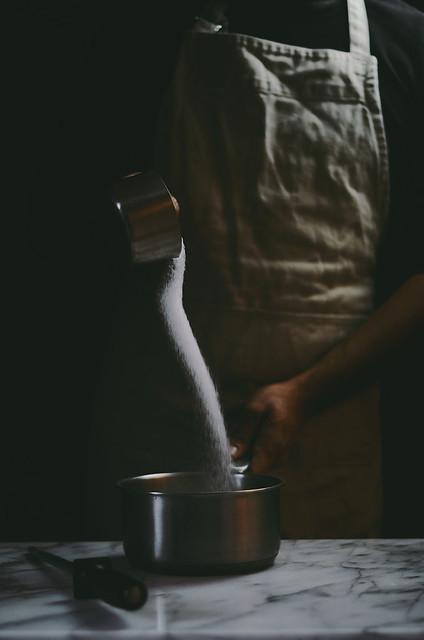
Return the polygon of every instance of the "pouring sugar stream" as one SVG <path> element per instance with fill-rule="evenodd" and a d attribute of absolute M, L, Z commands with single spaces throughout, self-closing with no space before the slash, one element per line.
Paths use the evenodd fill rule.
<path fill-rule="evenodd" d="M 176 354 L 182 363 L 189 379 L 195 396 L 196 407 L 205 453 L 204 466 L 208 476 L 208 485 L 204 488 L 210 491 L 226 491 L 232 489 L 232 472 L 234 468 L 231 460 L 229 443 L 217 391 L 192 330 L 184 309 L 182 300 L 186 253 L 184 243 L 182 243 L 182 250 L 179 256 L 171 260 L 168 274 L 158 295 L 159 307 Z"/>

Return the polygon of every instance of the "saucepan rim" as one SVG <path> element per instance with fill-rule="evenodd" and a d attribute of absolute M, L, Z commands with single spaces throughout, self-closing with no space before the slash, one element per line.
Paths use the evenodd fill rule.
<path fill-rule="evenodd" d="M 132 494 L 155 496 L 188 496 L 192 497 L 203 496 L 224 496 L 243 495 L 253 493 L 262 493 L 280 488 L 285 484 L 285 480 L 279 477 L 262 474 L 246 473 L 232 473 L 234 477 L 254 478 L 258 482 L 263 481 L 269 483 L 265 486 L 219 491 L 214 490 L 208 491 L 198 491 L 176 490 L 166 491 L 162 490 L 143 490 L 136 486 L 137 480 L 160 478 L 184 476 L 204 476 L 208 474 L 201 472 L 186 472 L 170 472 L 143 474 L 138 476 L 128 477 L 117 481 L 116 486 L 120 489 Z"/>

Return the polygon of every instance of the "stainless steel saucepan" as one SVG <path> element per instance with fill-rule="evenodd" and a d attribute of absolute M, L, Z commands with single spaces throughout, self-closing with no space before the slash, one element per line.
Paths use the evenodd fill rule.
<path fill-rule="evenodd" d="M 270 476 L 246 473 L 233 473 L 233 490 L 221 492 L 212 492 L 205 490 L 206 474 L 194 472 L 180 472 L 147 475 L 124 479 L 117 482 L 122 494 L 123 538 L 124 550 L 129 562 L 136 567 L 161 573 L 185 575 L 207 575 L 251 572 L 271 566 L 280 548 L 279 494 L 284 480 Z"/>

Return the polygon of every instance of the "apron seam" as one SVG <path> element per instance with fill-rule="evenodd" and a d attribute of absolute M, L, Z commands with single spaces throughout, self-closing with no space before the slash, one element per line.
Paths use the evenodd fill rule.
<path fill-rule="evenodd" d="M 225 91 L 231 91 L 235 93 L 238 91 L 247 92 L 251 91 L 262 95 L 267 95 L 284 98 L 296 102 L 300 99 L 306 103 L 312 103 L 316 102 L 321 103 L 336 103 L 362 105 L 369 109 L 372 112 L 368 101 L 355 95 L 349 96 L 324 95 L 321 91 L 322 85 L 317 85 L 312 89 L 316 89 L 316 96 L 311 95 L 311 88 L 307 89 L 304 88 L 297 91 L 296 94 L 288 92 L 271 90 L 260 82 L 253 82 L 249 79 L 244 85 L 240 83 L 237 85 L 215 85 L 211 83 L 206 83 L 194 81 L 193 86 L 201 87 L 206 91 L 214 92 Z M 327 89 L 331 91 L 336 91 L 341 88 L 337 85 L 327 85 Z"/>
<path fill-rule="evenodd" d="M 269 309 L 256 307 L 232 305 L 230 306 L 213 303 L 199 304 L 192 304 L 188 299 L 186 301 L 189 307 L 194 310 L 232 312 L 247 312 L 260 315 L 272 315 L 292 317 L 302 317 L 330 319 L 339 320 L 365 319 L 370 315 L 367 313 L 345 313 L 309 312 L 295 311 L 275 309 L 276 308 Z"/>

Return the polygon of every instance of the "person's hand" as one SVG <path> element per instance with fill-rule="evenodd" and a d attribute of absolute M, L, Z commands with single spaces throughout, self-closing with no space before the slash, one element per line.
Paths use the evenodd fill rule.
<path fill-rule="evenodd" d="M 259 388 L 249 400 L 238 421 L 230 430 L 231 453 L 234 461 L 248 454 L 250 458 L 249 471 L 256 473 L 265 473 L 271 469 L 280 466 L 286 461 L 296 434 L 306 420 L 307 414 L 306 400 L 297 381 L 293 379 L 280 383 L 276 383 Z"/>

